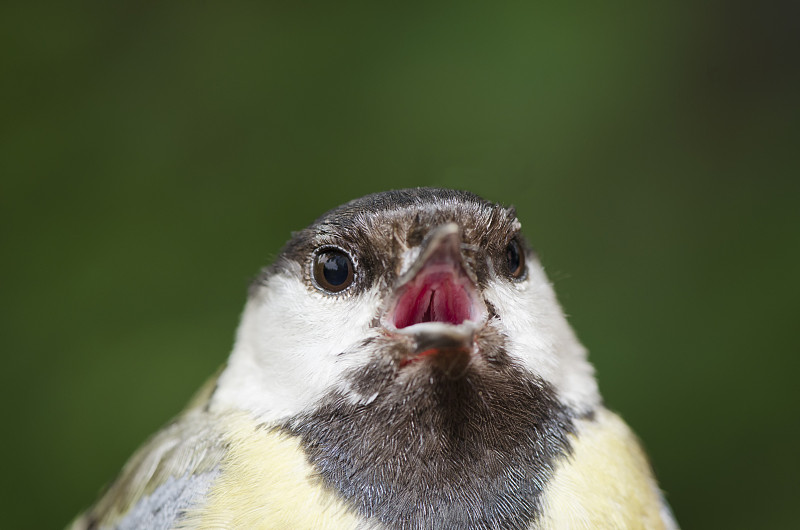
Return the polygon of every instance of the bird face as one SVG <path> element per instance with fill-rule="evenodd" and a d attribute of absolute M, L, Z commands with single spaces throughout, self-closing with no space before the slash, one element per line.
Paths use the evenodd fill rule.
<path fill-rule="evenodd" d="M 588 410 L 598 401 L 592 370 L 565 319 L 540 264 L 520 233 L 520 224 L 513 211 L 464 192 L 419 189 L 385 193 L 364 197 L 331 211 L 292 238 L 275 263 L 256 279 L 243 315 L 234 351 L 213 398 L 213 406 L 232 406 L 252 412 L 264 422 L 278 421 L 310 411 L 332 395 L 351 404 L 366 406 L 382 396 L 408 400 L 417 396 L 423 409 L 429 398 L 454 381 L 487 381 L 497 378 L 506 385 L 507 370 L 514 370 L 513 378 L 550 387 L 558 401 L 577 411 Z"/>

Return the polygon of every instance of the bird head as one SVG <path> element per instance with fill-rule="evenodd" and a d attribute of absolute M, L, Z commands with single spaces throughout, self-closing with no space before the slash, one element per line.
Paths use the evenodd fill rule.
<path fill-rule="evenodd" d="M 247 410 L 263 422 L 275 422 L 301 415 L 331 398 L 364 408 L 377 401 L 401 401 L 422 409 L 443 396 L 444 388 L 459 388 L 459 382 L 475 387 L 504 388 L 509 379 L 525 379 L 547 388 L 559 403 L 577 412 L 589 410 L 599 401 L 595 380 L 584 350 L 569 327 L 537 257 L 524 239 L 515 211 L 462 191 L 420 188 L 368 195 L 325 213 L 309 227 L 294 234 L 273 265 L 264 270 L 251 287 L 233 351 L 212 400 L 213 407 Z"/>

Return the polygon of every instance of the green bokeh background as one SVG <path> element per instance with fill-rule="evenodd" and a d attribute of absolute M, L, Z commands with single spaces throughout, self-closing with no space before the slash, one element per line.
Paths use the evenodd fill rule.
<path fill-rule="evenodd" d="M 581 338 L 589 348 L 607 403 L 627 419 L 643 440 L 683 528 L 791 528 L 797 521 L 798 356 L 797 319 L 800 212 L 797 11 L 790 3 L 751 6 L 686 1 L 616 5 L 457 2 L 345 5 L 330 3 L 114 2 L 4 5 L 0 10 L 0 217 L 3 366 L 3 528 L 59 528 L 91 501 L 143 439 L 176 413 L 228 354 L 249 279 L 273 258 L 290 233 L 339 203 L 376 190 L 422 185 L 464 188 L 516 207 L 529 239 L 537 249 Z"/>

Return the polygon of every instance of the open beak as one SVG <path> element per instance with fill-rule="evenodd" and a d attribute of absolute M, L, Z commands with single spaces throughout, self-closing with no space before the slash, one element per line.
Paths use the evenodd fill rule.
<path fill-rule="evenodd" d="M 461 251 L 461 235 L 459 225 L 449 222 L 432 230 L 424 242 L 419 256 L 406 273 L 400 278 L 384 322 L 391 331 L 413 337 L 416 345 L 415 350 L 417 357 L 443 351 L 463 350 L 472 352 L 474 333 L 486 318 L 486 308 L 478 292 L 474 273 L 464 261 Z"/>

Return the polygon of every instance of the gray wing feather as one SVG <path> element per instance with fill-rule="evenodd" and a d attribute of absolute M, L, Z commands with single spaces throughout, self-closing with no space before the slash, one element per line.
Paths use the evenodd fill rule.
<path fill-rule="evenodd" d="M 128 461 L 120 474 L 93 507 L 73 522 L 71 528 L 75 530 L 102 528 L 168 528 L 173 526 L 184 510 L 201 501 L 218 473 L 219 465 L 227 450 L 224 434 L 219 417 L 207 411 L 205 406 L 214 388 L 215 378 L 205 385 L 184 412 L 145 443 Z"/>

